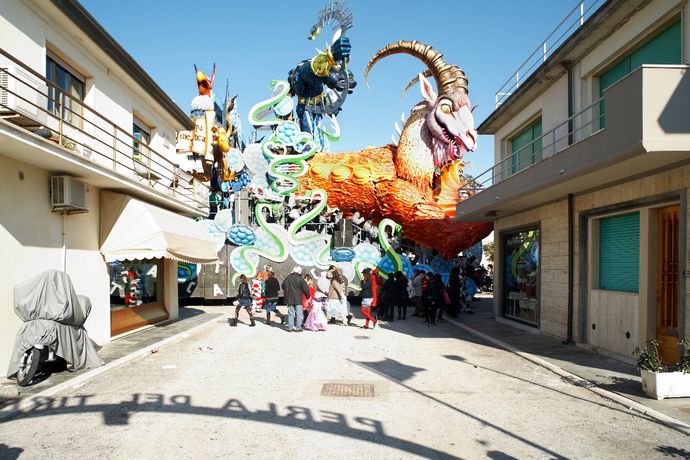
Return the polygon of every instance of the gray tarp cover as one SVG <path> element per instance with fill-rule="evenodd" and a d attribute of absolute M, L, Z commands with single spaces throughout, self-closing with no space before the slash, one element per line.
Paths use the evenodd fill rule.
<path fill-rule="evenodd" d="M 95 344 L 89 337 L 83 325 L 90 312 L 91 304 L 87 297 L 77 295 L 67 274 L 57 270 L 48 270 L 25 282 L 18 284 L 14 289 L 14 298 L 15 312 L 24 322 L 18 331 L 13 354 L 7 374 L 10 378 L 17 373 L 19 364 L 24 353 L 36 344 L 42 344 L 51 348 L 67 362 L 67 369 L 73 371 L 88 367 L 95 367 L 105 364 L 97 352 Z"/>

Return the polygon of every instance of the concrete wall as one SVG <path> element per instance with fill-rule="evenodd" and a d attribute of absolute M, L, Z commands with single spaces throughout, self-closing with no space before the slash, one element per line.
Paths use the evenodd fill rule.
<path fill-rule="evenodd" d="M 89 213 L 65 216 L 65 243 L 66 249 L 63 254 L 62 233 L 63 218 L 60 214 L 51 212 L 49 198 L 50 172 L 0 156 L 0 207 L 3 211 L 0 217 L 0 257 L 7 266 L 0 283 L 0 336 L 0 372 L 4 372 L 7 367 L 16 332 L 21 322 L 13 312 L 13 287 L 47 269 L 67 270 L 78 294 L 89 296 L 93 305 L 86 327 L 91 337 L 99 343 L 106 343 L 110 337 L 110 308 L 108 292 L 109 280 L 106 265 L 99 251 L 98 233 L 99 223 L 99 190 L 90 186 L 90 208 Z"/>

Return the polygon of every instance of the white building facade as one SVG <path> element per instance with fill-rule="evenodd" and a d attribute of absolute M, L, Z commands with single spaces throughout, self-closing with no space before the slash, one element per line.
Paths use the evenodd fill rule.
<path fill-rule="evenodd" d="M 208 187 L 180 172 L 176 165 L 175 131 L 193 128 L 193 123 L 144 71 L 76 1 L 7 0 L 0 10 L 0 198 L 0 254 L 7 268 L 0 282 L 0 369 L 6 368 L 20 321 L 13 312 L 13 287 L 47 269 L 65 270 L 70 276 L 77 293 L 90 297 L 93 307 L 86 326 L 91 337 L 102 345 L 119 333 L 154 322 L 177 317 L 177 259 L 203 263 L 214 259 L 211 239 L 198 230 L 190 218 L 208 216 Z"/>

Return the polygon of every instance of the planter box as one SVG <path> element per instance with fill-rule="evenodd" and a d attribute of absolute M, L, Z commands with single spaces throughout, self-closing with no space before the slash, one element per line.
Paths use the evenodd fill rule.
<path fill-rule="evenodd" d="M 650 397 L 658 400 L 671 397 L 690 397 L 690 373 L 686 374 L 679 372 L 665 372 L 657 373 L 642 369 L 640 370 L 643 389 L 646 395 Z"/>

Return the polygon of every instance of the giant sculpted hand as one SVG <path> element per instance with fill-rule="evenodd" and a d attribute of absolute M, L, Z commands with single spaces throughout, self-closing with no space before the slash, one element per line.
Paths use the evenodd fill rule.
<path fill-rule="evenodd" d="M 344 60 L 348 61 L 351 53 L 351 46 L 350 41 L 348 37 L 341 37 L 334 42 L 331 48 L 332 53 L 334 58 L 337 62 L 341 62 Z"/>

